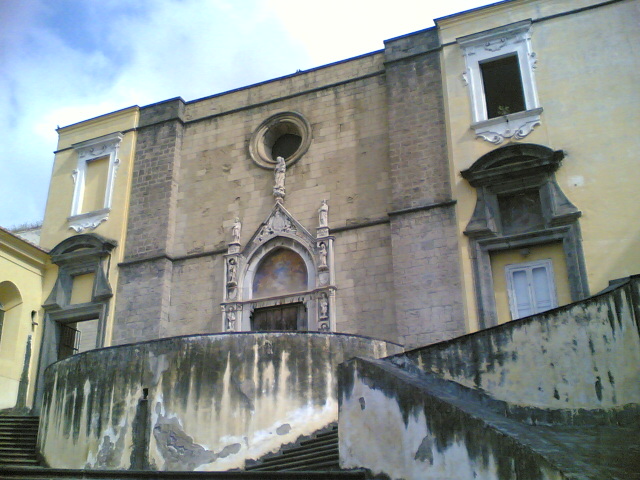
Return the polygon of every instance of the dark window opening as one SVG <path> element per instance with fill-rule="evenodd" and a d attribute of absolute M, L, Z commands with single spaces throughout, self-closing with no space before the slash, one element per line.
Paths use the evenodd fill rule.
<path fill-rule="evenodd" d="M 79 329 L 74 328 L 75 324 L 60 324 L 60 339 L 58 351 L 58 360 L 62 360 L 75 354 L 79 351 L 81 336 Z"/>
<path fill-rule="evenodd" d="M 251 319 L 251 327 L 253 331 L 272 331 L 287 330 L 289 331 L 302 330 L 306 324 L 306 307 L 301 303 L 290 304 L 271 307 L 260 308 L 256 308 L 253 313 Z"/>
<path fill-rule="evenodd" d="M 272 157 L 274 160 L 278 157 L 283 157 L 285 160 L 292 156 L 298 149 L 302 142 L 302 137 L 299 135 L 289 133 L 285 133 L 277 138 L 272 147 Z"/>
<path fill-rule="evenodd" d="M 536 189 L 531 189 L 512 194 L 498 196 L 498 202 L 501 219 L 502 229 L 504 234 L 511 234 L 536 230 L 544 228 L 545 223 L 541 205 L 539 191 Z"/>
<path fill-rule="evenodd" d="M 494 60 L 480 64 L 483 82 L 488 118 L 493 118 L 510 114 L 526 110 L 523 86 L 522 81 L 517 54 Z"/>

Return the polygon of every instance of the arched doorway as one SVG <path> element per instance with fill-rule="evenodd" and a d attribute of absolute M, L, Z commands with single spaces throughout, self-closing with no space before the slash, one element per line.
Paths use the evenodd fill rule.
<path fill-rule="evenodd" d="M 21 310 L 22 298 L 16 285 L 9 281 L 4 281 L 0 283 L 0 358 L 9 356 L 12 352 L 16 345 L 19 325 L 19 321 Z"/>
<path fill-rule="evenodd" d="M 299 254 L 288 248 L 276 248 L 267 254 L 260 262 L 254 274 L 252 284 L 253 299 L 280 297 L 303 293 L 308 290 L 308 272 L 304 260 Z M 251 314 L 251 331 L 290 330 L 305 330 L 307 326 L 307 314 L 304 302 L 292 302 L 254 309 Z"/>

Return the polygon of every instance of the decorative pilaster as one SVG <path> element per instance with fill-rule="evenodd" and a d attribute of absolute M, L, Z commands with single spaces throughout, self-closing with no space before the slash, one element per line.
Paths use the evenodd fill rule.
<path fill-rule="evenodd" d="M 227 304 L 221 306 L 223 323 L 223 330 L 226 332 L 235 332 L 241 330 L 241 328 L 239 328 L 238 321 L 239 316 L 241 316 L 242 304 Z"/>

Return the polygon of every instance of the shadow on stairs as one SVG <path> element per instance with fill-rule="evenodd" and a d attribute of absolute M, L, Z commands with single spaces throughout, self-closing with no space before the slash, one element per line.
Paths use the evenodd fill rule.
<path fill-rule="evenodd" d="M 135 471 L 115 470 L 78 470 L 47 468 L 38 465 L 35 452 L 38 427 L 38 417 L 0 417 L 0 478 L 4 480 L 16 479 L 41 480 L 64 479 L 71 480 L 92 479 L 96 480 L 139 479 L 196 480 L 235 480 L 362 480 L 366 479 L 364 471 L 339 471 L 337 424 L 327 431 L 320 433 L 294 447 L 284 449 L 279 453 L 264 459 L 262 463 L 248 467 L 246 471 L 220 472 Z"/>
<path fill-rule="evenodd" d="M 36 446 L 39 423 L 39 417 L 29 416 L 6 416 L 4 415 L 0 417 L 0 472 L 6 466 L 37 466 L 39 465 L 36 455 Z"/>

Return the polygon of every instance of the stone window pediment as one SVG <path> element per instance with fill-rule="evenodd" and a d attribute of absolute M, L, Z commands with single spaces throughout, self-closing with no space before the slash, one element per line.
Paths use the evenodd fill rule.
<path fill-rule="evenodd" d="M 44 305 L 45 309 L 49 312 L 70 311 L 75 308 L 71 303 L 72 291 L 75 277 L 92 274 L 93 284 L 90 303 L 96 304 L 106 302 L 112 295 L 112 290 L 107 278 L 103 260 L 109 257 L 112 249 L 117 246 L 117 242 L 105 238 L 95 234 L 82 234 L 65 239 L 50 251 L 52 262 L 59 267 L 58 277 L 54 286 Z"/>
<path fill-rule="evenodd" d="M 580 212 L 563 193 L 556 181 L 554 173 L 560 166 L 565 153 L 533 144 L 513 144 L 490 152 L 479 159 L 468 169 L 460 173 L 477 191 L 477 205 L 464 233 L 469 236 L 490 236 L 519 233 L 547 228 L 551 226 L 573 221 L 580 216 Z M 529 213 L 528 219 L 523 213 Z"/>

